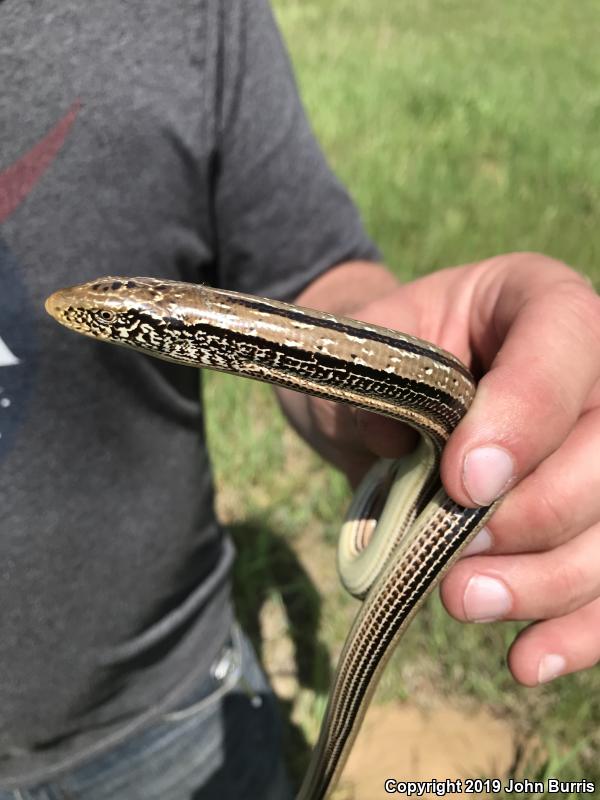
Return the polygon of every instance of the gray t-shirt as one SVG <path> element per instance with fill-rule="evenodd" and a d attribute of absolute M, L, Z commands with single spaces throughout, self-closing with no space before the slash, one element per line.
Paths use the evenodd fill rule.
<path fill-rule="evenodd" d="M 233 548 L 212 515 L 213 492 L 198 399 L 198 373 L 72 336 L 45 315 L 42 302 L 53 289 L 107 274 L 177 278 L 280 298 L 291 298 L 329 266 L 353 258 L 377 259 L 377 252 L 364 233 L 357 211 L 326 165 L 303 114 L 285 52 L 266 0 L 171 0 L 83 3 L 72 0 L 0 0 L 0 627 L 0 787 L 35 783 L 117 741 L 176 701 L 206 671 L 227 634 L 231 619 L 228 584 Z"/>

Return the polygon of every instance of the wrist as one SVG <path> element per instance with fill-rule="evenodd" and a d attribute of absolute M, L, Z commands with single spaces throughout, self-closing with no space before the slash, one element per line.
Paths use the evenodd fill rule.
<path fill-rule="evenodd" d="M 352 312 L 391 293 L 401 285 L 398 279 L 383 265 L 375 262 L 351 261 L 335 266 L 317 278 L 299 294 L 295 301 L 299 305 L 341 315 L 352 316 Z"/>

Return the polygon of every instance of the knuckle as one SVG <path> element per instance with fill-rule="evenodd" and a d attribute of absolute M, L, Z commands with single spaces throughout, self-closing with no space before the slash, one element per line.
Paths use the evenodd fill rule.
<path fill-rule="evenodd" d="M 589 346 L 590 342 L 585 340 L 588 336 L 592 338 L 592 344 L 600 345 L 600 298 L 593 289 L 581 279 L 570 281 L 563 294 L 561 301 L 562 305 L 565 310 L 565 320 L 567 324 L 575 320 L 581 333 L 583 340 L 582 344 Z"/>
<path fill-rule="evenodd" d="M 526 437 L 539 438 L 540 425 L 551 425 L 564 419 L 573 419 L 576 413 L 576 398 L 567 382 L 559 380 L 554 370 L 549 370 L 547 364 L 543 363 L 530 363 L 526 378 L 520 373 L 514 376 L 511 387 L 513 399 L 512 406 L 514 413 L 519 409 L 522 432 Z M 532 426 L 532 419 L 538 420 L 538 425 Z"/>
<path fill-rule="evenodd" d="M 511 259 L 517 267 L 522 267 L 524 263 L 528 265 L 532 264 L 536 266 L 536 267 L 554 265 L 564 267 L 566 266 L 560 261 L 540 252 L 531 250 L 525 250 L 521 251 L 515 251 L 509 255 Z"/>
<path fill-rule="evenodd" d="M 551 490 L 541 491 L 537 494 L 531 510 L 530 521 L 532 527 L 540 540 L 540 545 L 555 546 L 567 539 L 571 528 L 572 513 L 566 500 L 557 490 Z"/>
<path fill-rule="evenodd" d="M 580 607 L 586 601 L 587 577 L 583 569 L 571 560 L 566 559 L 558 564 L 554 563 L 548 571 L 549 583 L 549 589 L 551 593 L 551 602 L 552 610 L 564 615 Z M 549 616 L 555 616 L 552 612 Z"/>
<path fill-rule="evenodd" d="M 559 381 L 547 379 L 542 393 L 544 408 L 544 413 L 548 420 L 570 420 L 574 423 L 577 412 L 576 399 L 572 392 L 570 387 Z"/>

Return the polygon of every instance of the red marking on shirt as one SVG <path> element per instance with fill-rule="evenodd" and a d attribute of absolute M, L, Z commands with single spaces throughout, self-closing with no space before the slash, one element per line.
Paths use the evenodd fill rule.
<path fill-rule="evenodd" d="M 41 141 L 34 146 L 14 164 L 0 172 L 0 224 L 13 212 L 29 193 L 52 162 L 61 148 L 80 109 L 81 103 L 77 99 L 65 115 Z"/>

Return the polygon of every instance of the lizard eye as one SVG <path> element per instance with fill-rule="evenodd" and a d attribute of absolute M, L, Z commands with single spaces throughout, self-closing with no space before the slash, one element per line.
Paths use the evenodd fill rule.
<path fill-rule="evenodd" d="M 97 313 L 97 317 L 100 321 L 104 322 L 109 323 L 113 322 L 116 318 L 116 314 L 114 312 L 107 310 L 102 310 Z"/>

